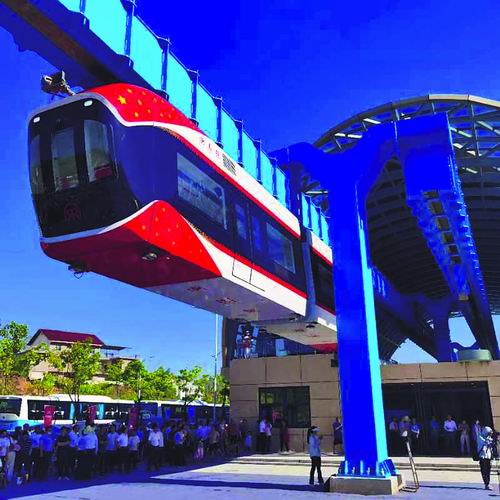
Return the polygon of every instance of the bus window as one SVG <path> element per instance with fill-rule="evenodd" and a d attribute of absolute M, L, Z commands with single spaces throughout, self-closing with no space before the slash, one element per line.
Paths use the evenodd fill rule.
<path fill-rule="evenodd" d="M 109 133 L 108 127 L 103 123 L 93 120 L 84 120 L 85 150 L 89 182 L 94 182 L 113 175 L 113 169 L 110 146 Z"/>
<path fill-rule="evenodd" d="M 0 397 L 0 413 L 14 414 L 20 417 L 21 403 L 22 402 L 21 398 L 4 398 Z"/>
<path fill-rule="evenodd" d="M 79 183 L 75 151 L 74 136 L 73 128 L 66 128 L 52 134 L 52 163 L 55 185 L 55 190 L 59 191 L 72 188 L 77 187 Z"/>
<path fill-rule="evenodd" d="M 254 249 L 257 253 L 264 254 L 264 239 L 263 235 L 262 224 L 258 217 L 252 215 L 252 229 L 253 245 Z"/>
<path fill-rule="evenodd" d="M 279 265 L 292 273 L 295 273 L 295 265 L 293 249 L 293 245 L 289 238 L 284 235 L 277 229 L 269 223 L 266 223 L 269 257 Z"/>

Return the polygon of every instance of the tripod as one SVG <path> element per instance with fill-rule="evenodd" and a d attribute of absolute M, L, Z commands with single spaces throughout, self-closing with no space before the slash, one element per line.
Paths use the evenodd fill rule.
<path fill-rule="evenodd" d="M 401 489 L 404 491 L 413 493 L 417 492 L 420 486 L 417 472 L 414 459 L 412 453 L 409 440 L 408 438 L 404 438 L 406 445 L 409 461 L 410 467 L 412 472 L 413 480 L 413 485 L 407 485 Z M 497 468 L 497 473 L 500 474 L 500 472 Z M 500 482 L 499 485 L 500 488 Z"/>

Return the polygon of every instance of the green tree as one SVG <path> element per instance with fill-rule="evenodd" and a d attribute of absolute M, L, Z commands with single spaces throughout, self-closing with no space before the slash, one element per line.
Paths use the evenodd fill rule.
<path fill-rule="evenodd" d="M 27 378 L 32 367 L 41 361 L 47 354 L 46 346 L 38 346 L 34 348 L 29 348 L 27 344 L 29 339 L 29 333 L 26 325 L 17 323 L 13 321 L 0 328 L 0 393 L 8 393 L 14 386 L 16 377 L 23 377 Z"/>
<path fill-rule="evenodd" d="M 146 379 L 146 383 L 144 389 L 143 399 L 164 399 L 168 400 L 177 398 L 177 388 L 176 377 L 170 370 L 160 367 L 154 371 L 147 374 Z"/>
<path fill-rule="evenodd" d="M 61 350 L 57 358 L 53 361 L 61 373 L 60 386 L 69 397 L 77 409 L 75 417 L 77 420 L 79 411 L 80 394 L 84 385 L 91 380 L 98 370 L 100 365 L 100 356 L 91 345 L 90 341 L 78 342 L 73 344 L 68 348 Z"/>
<path fill-rule="evenodd" d="M 143 392 L 148 390 L 148 372 L 142 360 L 137 359 L 130 362 L 125 368 L 123 374 L 123 383 L 131 390 L 136 401 L 143 399 Z"/>
<path fill-rule="evenodd" d="M 217 375 L 216 380 L 216 386 L 214 391 L 214 377 L 213 375 L 203 374 L 200 379 L 201 383 L 202 396 L 201 397 L 205 402 L 213 404 L 214 400 L 214 392 L 216 392 L 216 403 L 219 404 L 225 405 L 229 396 L 229 384 L 227 380 L 220 374 Z"/>
<path fill-rule="evenodd" d="M 117 360 L 108 364 L 107 364 L 105 372 L 106 378 L 109 387 L 114 397 L 120 399 L 122 395 L 123 391 L 124 364 L 122 360 Z"/>
<path fill-rule="evenodd" d="M 36 395 L 41 396 L 45 396 L 49 395 L 53 393 L 56 387 L 56 377 L 51 373 L 45 373 L 41 379 L 33 380 L 31 381 L 31 385 L 34 390 Z"/>
<path fill-rule="evenodd" d="M 176 377 L 176 381 L 180 397 L 183 402 L 183 407 L 184 415 L 187 415 L 187 406 L 194 401 L 201 398 L 203 394 L 203 372 L 201 367 L 196 366 L 190 369 L 181 369 Z"/>

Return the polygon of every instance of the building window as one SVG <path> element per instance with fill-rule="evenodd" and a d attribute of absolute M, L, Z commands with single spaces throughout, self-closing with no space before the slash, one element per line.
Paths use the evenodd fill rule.
<path fill-rule="evenodd" d="M 304 387 L 289 387 L 267 388 L 260 388 L 259 393 L 259 410 L 260 418 L 266 418 L 271 421 L 274 426 L 279 425 L 282 420 L 286 420 L 289 427 L 296 428 L 306 428 L 310 427 L 310 405 L 309 386 Z"/>

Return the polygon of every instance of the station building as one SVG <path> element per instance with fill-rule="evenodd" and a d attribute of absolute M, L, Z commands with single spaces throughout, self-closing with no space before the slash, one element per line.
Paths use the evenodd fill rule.
<path fill-rule="evenodd" d="M 254 349 L 247 358 L 238 356 L 237 352 L 226 358 L 224 371 L 230 382 L 231 417 L 237 420 L 244 418 L 249 422 L 251 431 L 257 432 L 258 419 L 265 417 L 271 419 L 275 425 L 284 417 L 290 426 L 290 448 L 296 451 L 305 451 L 307 428 L 312 425 L 319 426 L 324 437 L 324 450 L 331 451 L 333 443 L 332 424 L 336 416 L 342 418 L 339 394 L 339 372 L 332 354 L 310 353 L 300 353 L 300 347 L 287 353 L 281 346 L 291 342 L 277 338 L 273 340 L 278 346 L 278 352 L 271 353 L 272 342 L 268 341 L 265 351 L 258 352 Z M 500 361 L 472 361 L 466 362 L 423 363 L 407 364 L 383 363 L 381 367 L 385 413 L 387 426 L 393 417 L 414 416 L 422 426 L 422 453 L 430 453 L 429 423 L 434 415 L 441 425 L 449 413 L 458 424 L 465 419 L 470 425 L 477 419 L 500 430 Z M 273 429 L 272 450 L 279 451 L 279 428 Z"/>

